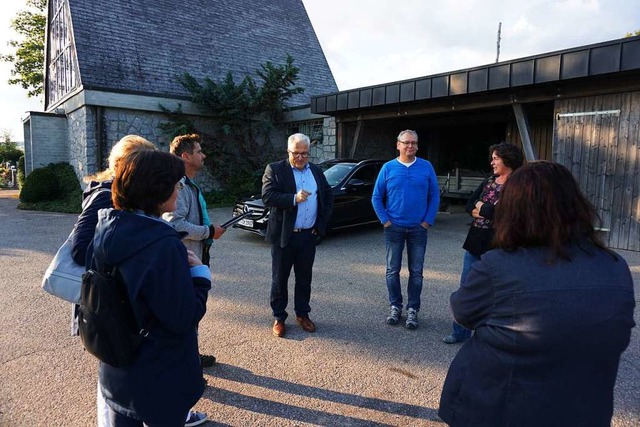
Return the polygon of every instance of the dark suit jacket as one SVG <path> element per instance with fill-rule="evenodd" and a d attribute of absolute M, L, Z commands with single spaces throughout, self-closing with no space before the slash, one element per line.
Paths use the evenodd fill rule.
<path fill-rule="evenodd" d="M 294 196 L 297 192 L 291 164 L 287 159 L 269 164 L 266 168 L 262 181 L 262 200 L 266 206 L 271 207 L 267 229 L 266 240 L 272 244 L 279 244 L 281 248 L 286 246 L 290 239 L 297 215 L 297 207 L 294 203 Z M 317 184 L 318 192 L 318 209 L 316 222 L 314 227 L 319 236 L 325 236 L 333 207 L 333 195 L 330 187 L 321 169 L 314 164 L 308 163 Z"/>

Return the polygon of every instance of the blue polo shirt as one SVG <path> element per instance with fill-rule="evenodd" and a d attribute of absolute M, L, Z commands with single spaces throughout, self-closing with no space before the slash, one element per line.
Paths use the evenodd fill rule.
<path fill-rule="evenodd" d="M 372 197 L 372 203 L 375 211 L 381 223 L 384 224 L 388 221 L 397 226 L 410 228 L 418 226 L 423 222 L 433 225 L 438 211 L 440 195 L 436 174 L 430 162 L 421 158 L 416 158 L 415 162 L 408 166 L 395 159 L 384 164 L 377 178 Z"/>

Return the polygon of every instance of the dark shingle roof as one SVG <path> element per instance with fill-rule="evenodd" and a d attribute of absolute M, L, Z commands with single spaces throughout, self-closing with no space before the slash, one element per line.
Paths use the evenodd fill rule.
<path fill-rule="evenodd" d="M 293 57 L 295 66 L 300 68 L 298 84 L 306 90 L 292 99 L 292 105 L 308 105 L 310 96 L 337 91 L 337 86 L 301 0 L 185 0 L 178 2 L 171 0 L 113 0 L 105 1 L 83 0 L 69 0 L 70 9 L 81 80 L 85 89 L 101 89 L 175 97 L 189 96 L 175 77 L 187 72 L 200 80 L 206 76 L 218 81 L 230 70 L 238 82 L 245 74 L 254 74 L 260 65 L 269 60 L 276 64 L 283 64 L 288 53 Z"/>
<path fill-rule="evenodd" d="M 339 92 L 312 96 L 310 104 L 311 113 L 337 115 L 361 109 L 406 103 L 422 102 L 460 96 L 483 94 L 535 86 L 548 85 L 563 81 L 576 81 L 592 79 L 594 87 L 599 84 L 595 79 L 619 74 L 632 73 L 637 76 L 640 71 L 640 36 L 635 36 L 521 58 L 455 71 Z"/>

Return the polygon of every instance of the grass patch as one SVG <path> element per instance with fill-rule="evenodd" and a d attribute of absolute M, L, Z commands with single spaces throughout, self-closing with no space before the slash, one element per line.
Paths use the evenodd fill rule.
<path fill-rule="evenodd" d="M 71 193 L 68 193 L 65 198 L 61 199 L 28 203 L 20 202 L 17 208 L 23 210 L 68 213 L 74 213 L 78 214 L 81 212 L 82 192 L 80 189 Z"/>

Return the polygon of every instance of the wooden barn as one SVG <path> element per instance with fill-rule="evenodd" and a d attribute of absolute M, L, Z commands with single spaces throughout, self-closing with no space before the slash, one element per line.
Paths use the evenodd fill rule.
<path fill-rule="evenodd" d="M 511 142 L 523 147 L 527 160 L 542 159 L 557 161 L 570 168 L 586 194 L 597 208 L 602 221 L 599 225 L 608 244 L 613 248 L 640 251 L 640 36 L 620 39 L 435 75 L 315 96 L 311 98 L 311 112 L 335 116 L 337 132 L 337 156 L 363 158 L 374 157 L 391 158 L 395 156 L 395 139 L 401 129 L 416 129 L 420 138 L 420 155 L 429 158 L 441 176 L 484 175 L 489 173 L 488 145 L 501 141 Z"/>

